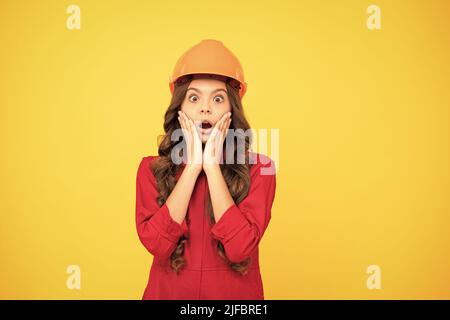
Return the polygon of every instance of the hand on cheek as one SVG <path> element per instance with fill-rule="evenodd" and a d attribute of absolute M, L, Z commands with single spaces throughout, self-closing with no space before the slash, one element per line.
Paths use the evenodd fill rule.
<path fill-rule="evenodd" d="M 226 134 L 231 122 L 231 112 L 226 112 L 216 124 L 213 129 L 206 143 L 203 154 L 203 170 L 206 172 L 213 169 L 218 169 L 222 158 L 223 149 L 223 145 Z"/>
<path fill-rule="evenodd" d="M 186 156 L 184 156 L 184 161 L 185 159 L 187 165 L 199 172 L 202 170 L 202 163 L 203 159 L 202 150 L 202 143 L 199 136 L 198 132 L 194 123 L 191 119 L 187 117 L 185 113 L 181 111 L 178 112 L 179 116 L 178 118 L 182 130 L 184 138 L 186 142 Z"/>

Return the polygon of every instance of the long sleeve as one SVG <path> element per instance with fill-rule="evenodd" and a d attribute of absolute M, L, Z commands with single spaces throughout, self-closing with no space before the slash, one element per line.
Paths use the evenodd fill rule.
<path fill-rule="evenodd" d="M 241 262 L 251 255 L 258 245 L 268 225 L 271 218 L 271 209 L 275 194 L 276 184 L 275 165 L 271 158 L 268 164 L 257 165 L 256 169 L 251 176 L 251 181 L 249 191 L 246 197 L 237 205 L 233 203 L 223 214 L 219 220 L 211 228 L 211 236 L 216 239 L 222 242 L 226 254 L 230 261 L 236 263 Z M 266 173 L 271 171 L 271 175 Z"/>
<path fill-rule="evenodd" d="M 165 202 L 160 208 L 157 201 L 158 192 L 156 186 L 156 180 L 149 166 L 150 156 L 142 159 L 138 169 L 136 183 L 136 226 L 139 239 L 148 251 L 155 256 L 165 259 L 169 257 L 176 247 L 179 239 L 183 234 L 187 233 L 188 228 L 185 219 L 181 225 L 172 218 Z"/>

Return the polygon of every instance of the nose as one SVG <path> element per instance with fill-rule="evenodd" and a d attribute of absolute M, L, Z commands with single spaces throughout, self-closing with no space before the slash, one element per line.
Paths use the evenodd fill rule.
<path fill-rule="evenodd" d="M 207 114 L 211 113 L 210 106 L 209 108 L 209 103 L 206 102 L 204 103 L 203 104 L 200 111 L 201 111 L 202 114 Z"/>

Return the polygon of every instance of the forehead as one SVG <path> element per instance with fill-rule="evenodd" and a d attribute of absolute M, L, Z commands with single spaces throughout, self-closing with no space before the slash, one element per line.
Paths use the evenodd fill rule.
<path fill-rule="evenodd" d="M 210 92 L 217 89 L 222 89 L 226 90 L 226 86 L 224 82 L 216 79 L 208 78 L 203 78 L 199 79 L 193 79 L 190 84 L 188 88 L 196 88 L 203 92 Z"/>

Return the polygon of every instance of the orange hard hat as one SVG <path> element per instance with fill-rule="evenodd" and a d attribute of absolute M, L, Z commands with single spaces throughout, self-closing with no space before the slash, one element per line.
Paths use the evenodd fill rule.
<path fill-rule="evenodd" d="M 233 53 L 229 49 L 225 47 L 221 41 L 210 39 L 206 39 L 192 47 L 179 58 L 174 68 L 172 76 L 169 79 L 169 87 L 172 94 L 174 90 L 174 83 L 182 76 L 194 74 L 209 74 L 225 76 L 238 81 L 239 85 L 239 94 L 242 99 L 247 89 L 247 84 L 244 80 L 244 76 L 242 67 L 239 61 Z"/>

